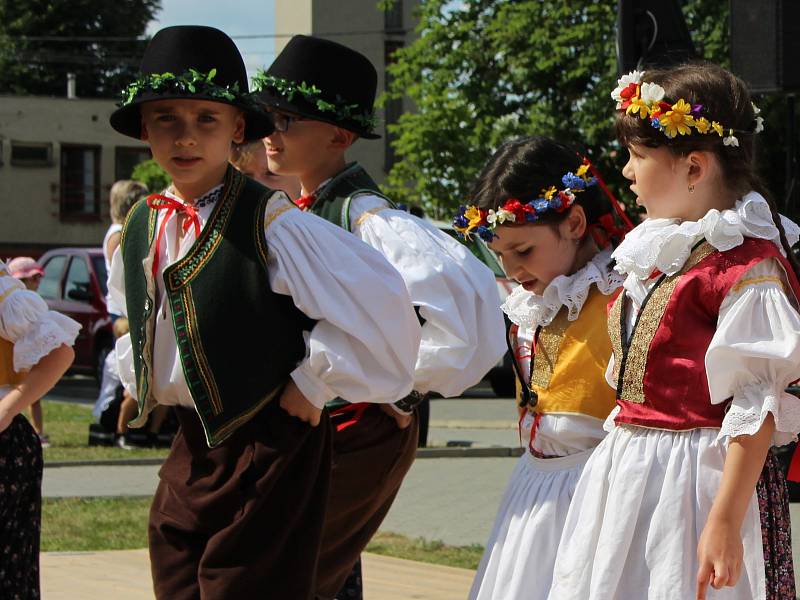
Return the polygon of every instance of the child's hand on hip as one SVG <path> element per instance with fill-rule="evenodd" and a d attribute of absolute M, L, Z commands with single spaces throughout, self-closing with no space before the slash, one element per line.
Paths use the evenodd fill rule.
<path fill-rule="evenodd" d="M 300 419 L 315 427 L 319 425 L 322 411 L 311 403 L 300 391 L 295 384 L 293 380 L 290 379 L 283 392 L 280 399 L 280 407 L 290 415 Z"/>
<path fill-rule="evenodd" d="M 697 600 L 705 600 L 709 582 L 714 589 L 719 589 L 725 586 L 734 587 L 739 580 L 743 564 L 743 547 L 741 539 L 740 528 L 728 522 L 709 519 L 700 537 L 697 550 L 699 566 L 697 577 Z"/>

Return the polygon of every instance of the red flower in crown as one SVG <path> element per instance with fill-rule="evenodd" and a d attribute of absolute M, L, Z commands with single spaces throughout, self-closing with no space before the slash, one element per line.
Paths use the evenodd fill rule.
<path fill-rule="evenodd" d="M 633 98 L 638 95 L 639 84 L 635 83 L 631 83 L 619 93 L 623 101 L 619 109 L 626 109 L 630 105 Z"/>

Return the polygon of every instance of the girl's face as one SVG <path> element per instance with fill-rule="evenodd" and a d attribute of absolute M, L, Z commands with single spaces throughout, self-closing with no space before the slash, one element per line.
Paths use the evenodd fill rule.
<path fill-rule="evenodd" d="M 629 188 L 637 195 L 636 203 L 646 209 L 648 218 L 678 218 L 683 220 L 691 218 L 694 212 L 693 197 L 688 191 L 688 168 L 683 159 L 674 156 L 667 148 L 661 147 L 655 148 L 639 145 L 630 145 L 628 149 L 629 153 L 629 160 L 622 170 L 623 176 L 632 182 Z"/>
<path fill-rule="evenodd" d="M 568 219 L 555 226 L 547 224 L 500 225 L 495 229 L 496 236 L 489 246 L 498 256 L 507 275 L 519 283 L 528 291 L 541 295 L 552 280 L 561 275 L 567 275 L 573 272 L 579 248 L 580 238 L 571 233 Z"/>

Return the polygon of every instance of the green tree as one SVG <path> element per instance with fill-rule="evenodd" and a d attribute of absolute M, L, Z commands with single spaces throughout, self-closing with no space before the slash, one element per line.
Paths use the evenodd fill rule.
<path fill-rule="evenodd" d="M 144 183 L 151 192 L 159 192 L 165 189 L 170 185 L 171 179 L 167 172 L 153 159 L 150 159 L 137 164 L 134 168 L 131 175 L 131 179 Z"/>
<path fill-rule="evenodd" d="M 127 0 L 116 2 L 102 0 L 0 0 L 0 94 L 26 94 L 63 96 L 66 92 L 67 73 L 75 73 L 77 93 L 80 97 L 115 97 L 136 72 L 146 41 L 133 39 L 142 37 L 147 26 L 161 6 L 161 0 Z"/>
<path fill-rule="evenodd" d="M 414 106 L 413 112 L 406 112 L 391 129 L 398 158 L 385 183 L 389 192 L 406 203 L 421 203 L 429 213 L 441 218 L 449 217 L 453 208 L 464 201 L 479 171 L 500 143 L 519 136 L 541 133 L 585 149 L 615 189 L 627 190 L 619 173 L 627 153 L 621 152 L 613 131 L 613 107 L 609 92 L 616 86 L 616 0 L 472 0 L 454 4 L 451 0 L 427 0 L 419 5 L 416 41 L 399 51 L 390 67 L 391 87 L 382 100 L 407 97 Z M 728 6 L 718 0 L 686 0 L 683 9 L 697 48 L 704 58 L 728 66 L 729 59 Z M 763 102 L 767 126 L 780 129 L 775 98 Z M 777 171 L 768 178 L 775 192 L 783 183 L 781 158 Z M 772 142 L 765 163 L 775 172 L 775 154 L 783 148 Z"/>

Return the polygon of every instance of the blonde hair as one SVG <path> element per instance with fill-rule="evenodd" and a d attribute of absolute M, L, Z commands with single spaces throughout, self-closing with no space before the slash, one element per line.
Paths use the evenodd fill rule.
<path fill-rule="evenodd" d="M 148 194 L 148 189 L 146 185 L 140 182 L 132 180 L 119 180 L 113 184 L 110 190 L 110 212 L 113 223 L 123 223 L 128 213 L 136 201 L 142 196 Z"/>
<path fill-rule="evenodd" d="M 112 327 L 114 335 L 117 338 L 129 333 L 129 322 L 127 318 L 123 317 L 118 317 L 114 322 Z"/>
<path fill-rule="evenodd" d="M 242 144 L 233 144 L 231 151 L 229 161 L 233 166 L 240 170 L 246 168 L 250 161 L 252 160 L 255 153 L 264 151 L 263 143 L 260 139 L 256 141 Z"/>

